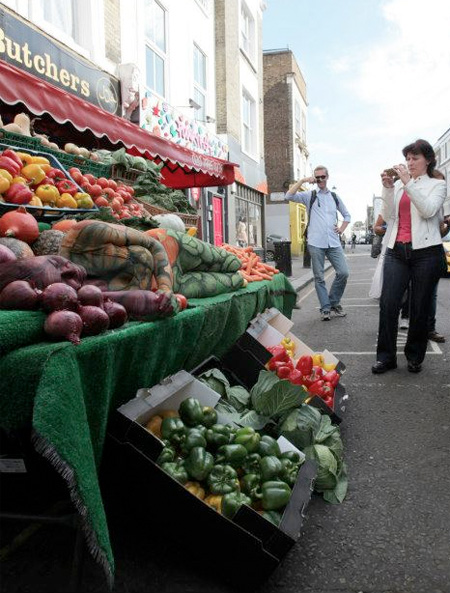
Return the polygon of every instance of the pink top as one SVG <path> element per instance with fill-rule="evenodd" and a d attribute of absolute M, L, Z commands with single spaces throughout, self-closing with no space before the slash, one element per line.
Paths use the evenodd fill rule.
<path fill-rule="evenodd" d="M 396 241 L 399 242 L 407 243 L 412 241 L 411 228 L 411 215 L 410 206 L 411 202 L 408 194 L 404 191 L 399 204 L 399 223 Z"/>

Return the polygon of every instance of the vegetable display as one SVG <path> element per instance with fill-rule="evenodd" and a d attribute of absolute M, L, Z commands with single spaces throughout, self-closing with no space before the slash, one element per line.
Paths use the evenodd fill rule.
<path fill-rule="evenodd" d="M 249 282 L 267 280 L 271 280 L 275 274 L 279 274 L 279 270 L 272 266 L 263 262 L 259 256 L 254 251 L 252 247 L 246 247 L 244 248 L 238 247 L 224 243 L 220 246 L 237 257 L 241 263 L 241 268 L 239 272 L 246 281 Z"/>
<path fill-rule="evenodd" d="M 243 504 L 251 506 L 257 511 L 272 510 L 280 511 L 277 525 L 281 520 L 283 510 L 289 501 L 292 487 L 295 483 L 302 460 L 297 452 L 291 450 L 292 460 L 284 457 L 275 439 L 268 435 L 262 435 L 251 427 L 238 427 L 231 424 L 210 423 L 214 419 L 211 413 L 212 408 L 202 406 L 197 398 L 189 397 L 182 401 L 177 412 L 171 411 L 169 416 L 162 418 L 161 413 L 153 415 L 146 423 L 146 428 L 157 437 L 163 440 L 164 447 L 157 460 L 163 470 L 214 509 L 231 519 Z M 283 471 L 288 461 L 289 472 Z"/>
<path fill-rule="evenodd" d="M 272 481 L 280 480 L 290 486 L 295 483 L 298 461 L 298 453 L 294 452 L 281 453 L 279 446 L 274 437 L 283 436 L 288 440 L 308 458 L 318 462 L 322 479 L 315 486 L 316 491 L 321 492 L 326 501 L 337 504 L 344 500 L 347 490 L 347 476 L 343 453 L 344 449 L 338 427 L 332 424 L 329 415 L 322 415 L 318 409 L 307 405 L 310 396 L 305 385 L 294 384 L 270 371 L 261 371 L 257 382 L 249 392 L 240 386 L 231 386 L 229 381 L 220 369 L 213 368 L 201 373 L 198 378 L 222 396 L 215 409 L 239 427 L 234 432 L 234 439 L 222 444 L 235 443 L 237 434 L 241 435 L 240 443 L 251 442 L 250 435 L 252 430 L 262 430 L 257 449 L 247 455 L 242 464 L 245 473 L 252 477 L 246 478 L 242 485 L 244 492 L 251 495 L 260 494 L 255 476 L 259 476 Z M 302 360 L 303 368 L 306 372 L 314 368 L 313 361 Z M 272 351 L 281 356 L 280 348 L 286 353 L 282 345 Z M 319 352 L 315 360 L 320 363 Z M 244 433 L 248 437 L 242 440 Z M 231 460 L 231 450 L 228 454 Z"/>

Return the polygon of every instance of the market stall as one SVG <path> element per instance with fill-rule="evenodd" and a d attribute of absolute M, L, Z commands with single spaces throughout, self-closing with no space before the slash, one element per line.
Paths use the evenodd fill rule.
<path fill-rule="evenodd" d="M 109 414 L 133 396 L 140 387 L 153 385 L 165 377 L 183 368 L 189 370 L 213 353 L 221 355 L 243 334 L 250 320 L 268 307 L 275 306 L 289 317 L 295 303 L 296 293 L 286 278 L 281 273 L 270 281 L 254 282 L 244 289 L 207 299 L 191 299 L 189 308 L 174 317 L 150 323 L 131 322 L 121 329 L 109 331 L 102 335 L 84 339 L 78 347 L 66 342 L 51 343 L 43 338 L 44 312 L 0 311 L 0 415 L 2 428 L 14 428 L 32 424 L 35 447 L 47 457 L 68 482 L 72 496 L 85 522 L 85 530 L 90 551 L 101 563 L 110 579 L 114 572 L 114 561 L 98 481 L 98 472 Z"/>

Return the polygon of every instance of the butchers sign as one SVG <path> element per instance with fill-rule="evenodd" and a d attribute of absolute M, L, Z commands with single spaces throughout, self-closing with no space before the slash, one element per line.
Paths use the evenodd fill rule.
<path fill-rule="evenodd" d="M 30 73 L 113 114 L 117 114 L 120 110 L 119 93 L 119 81 L 107 73 L 99 69 L 52 38 L 48 36 L 20 17 L 0 6 L 0 59 L 20 69 Z"/>

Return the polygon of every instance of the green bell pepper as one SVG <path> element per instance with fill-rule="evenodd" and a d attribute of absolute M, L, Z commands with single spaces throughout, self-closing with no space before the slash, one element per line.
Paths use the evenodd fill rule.
<path fill-rule="evenodd" d="M 206 439 L 208 444 L 213 447 L 217 448 L 224 445 L 229 444 L 231 439 L 230 429 L 227 425 L 219 424 L 214 424 L 211 428 L 207 429 L 206 434 Z"/>
<path fill-rule="evenodd" d="M 221 508 L 222 514 L 226 517 L 230 519 L 236 514 L 240 507 L 244 504 L 251 505 L 251 499 L 243 493 L 239 492 L 233 492 L 224 495 L 222 499 Z"/>
<path fill-rule="evenodd" d="M 296 451 L 291 450 L 289 451 L 282 452 L 280 458 L 283 459 L 288 459 L 299 465 L 301 464 L 301 458 L 300 454 Z"/>
<path fill-rule="evenodd" d="M 203 407 L 199 400 L 195 398 L 189 397 L 184 400 L 181 403 L 178 410 L 181 420 L 188 426 L 192 427 L 198 424 L 201 424 L 203 419 Z"/>
<path fill-rule="evenodd" d="M 184 441 L 186 432 L 186 426 L 180 418 L 176 417 L 168 417 L 164 418 L 161 424 L 161 434 L 163 439 L 167 440 L 176 445 L 180 444 Z"/>
<path fill-rule="evenodd" d="M 243 445 L 250 454 L 258 450 L 261 435 L 257 432 L 251 427 L 247 426 L 238 429 L 234 436 L 233 443 Z"/>
<path fill-rule="evenodd" d="M 207 427 L 202 424 L 198 424 L 191 428 L 194 429 L 201 433 L 204 438 L 206 439 L 206 435 Z"/>
<path fill-rule="evenodd" d="M 263 457 L 260 462 L 260 470 L 261 478 L 262 482 L 266 482 L 278 478 L 283 468 L 282 462 L 275 455 Z"/>
<path fill-rule="evenodd" d="M 201 422 L 206 428 L 210 428 L 212 426 L 217 423 L 217 413 L 215 409 L 209 406 L 204 406 L 202 412 L 203 410 L 203 418 Z"/>
<path fill-rule="evenodd" d="M 252 453 L 247 456 L 242 465 L 243 471 L 247 474 L 260 474 L 260 464 L 261 456 L 257 453 Z"/>
<path fill-rule="evenodd" d="M 245 474 L 241 479 L 241 487 L 243 492 L 249 496 L 253 500 L 259 500 L 262 496 L 260 475 L 256 474 Z"/>
<path fill-rule="evenodd" d="M 279 460 L 282 465 L 282 468 L 278 476 L 281 480 L 293 487 L 296 482 L 300 465 L 290 460 L 290 459 L 283 458 Z"/>
<path fill-rule="evenodd" d="M 165 445 L 158 457 L 156 461 L 157 464 L 161 466 L 164 463 L 169 462 L 173 462 L 175 459 L 176 455 L 176 451 L 174 447 L 168 442 L 170 441 L 164 441 Z"/>
<path fill-rule="evenodd" d="M 229 465 L 222 465 L 220 464 L 213 467 L 207 478 L 207 484 L 212 494 L 225 494 L 239 490 L 240 486 L 236 471 Z"/>
<path fill-rule="evenodd" d="M 274 455 L 280 458 L 281 452 L 279 445 L 276 440 L 268 435 L 261 436 L 261 438 L 258 449 L 258 453 L 262 456 L 269 456 Z"/>
<path fill-rule="evenodd" d="M 235 468 L 239 468 L 243 466 L 242 465 L 247 455 L 247 449 L 243 445 L 239 444 L 232 444 L 219 447 L 216 457 L 216 463 L 221 464 L 228 464 Z"/>
<path fill-rule="evenodd" d="M 201 481 L 207 478 L 207 477 L 214 466 L 214 459 L 211 453 L 207 452 L 205 448 L 196 446 L 192 448 L 184 461 L 185 468 L 190 478 L 196 480 Z"/>
<path fill-rule="evenodd" d="M 262 484 L 262 506 L 264 510 L 278 510 L 286 506 L 289 501 L 291 494 L 291 488 L 285 482 L 279 481 L 269 481 Z"/>
<path fill-rule="evenodd" d="M 175 462 L 167 462 L 162 464 L 161 468 L 173 478 L 179 482 L 179 483 L 184 484 L 188 481 L 188 474 L 185 468 L 183 459 Z"/>
<path fill-rule="evenodd" d="M 200 431 L 195 428 L 190 428 L 186 430 L 186 438 L 182 444 L 181 449 L 182 453 L 187 454 L 194 447 L 201 447 L 206 448 L 207 443 L 205 438 Z"/>
<path fill-rule="evenodd" d="M 278 527 L 281 522 L 282 518 L 282 514 L 276 511 L 272 510 L 273 511 L 263 511 L 262 516 L 267 520 L 274 524 L 274 525 Z"/>

